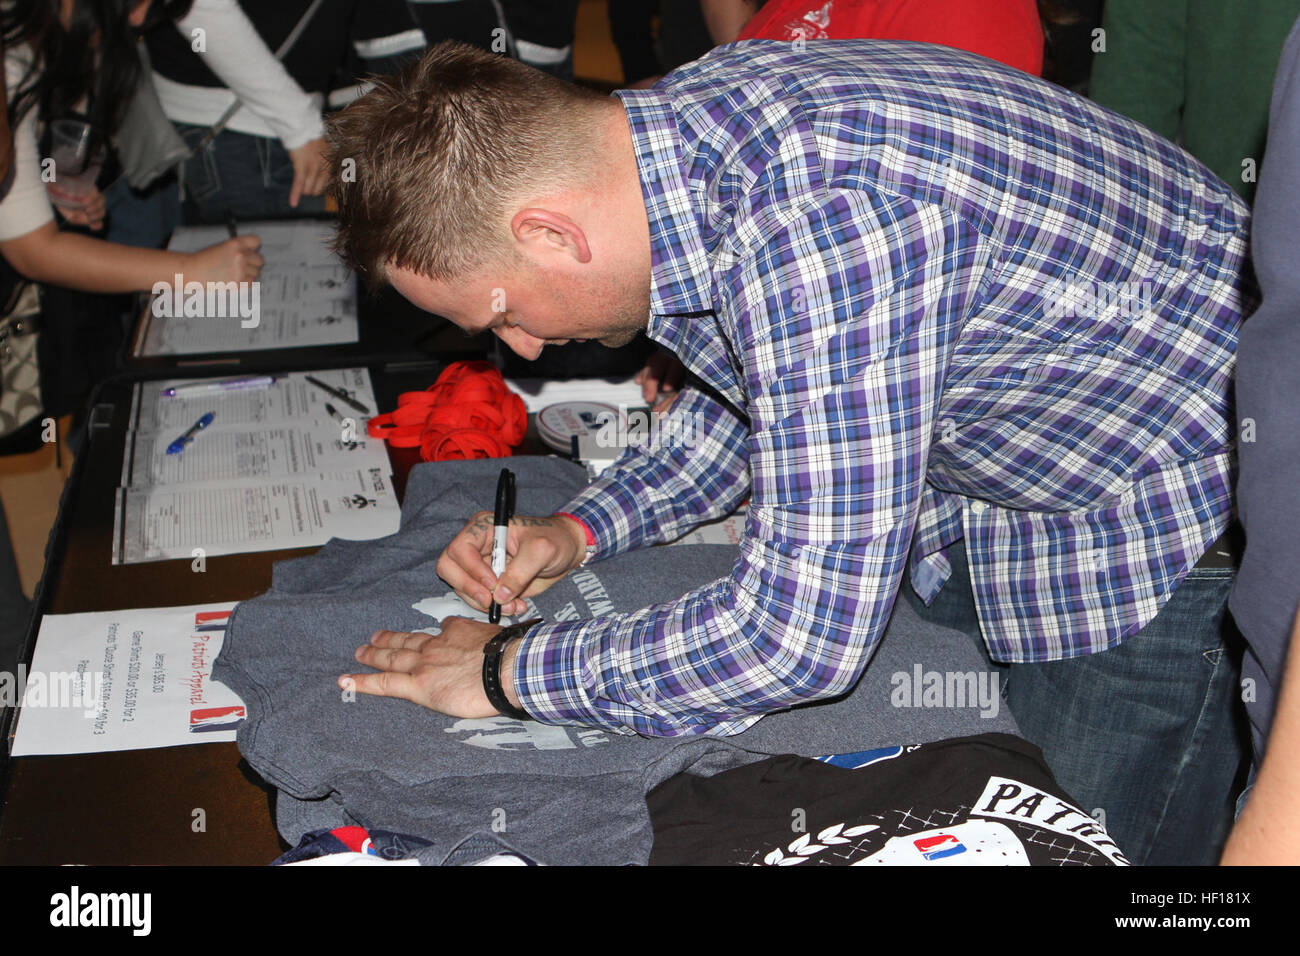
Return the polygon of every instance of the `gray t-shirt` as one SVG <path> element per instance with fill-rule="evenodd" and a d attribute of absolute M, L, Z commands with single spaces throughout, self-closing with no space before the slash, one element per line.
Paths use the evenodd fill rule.
<path fill-rule="evenodd" d="M 357 823 L 432 840 L 422 862 L 469 862 L 502 847 L 554 865 L 646 863 L 652 836 L 644 794 L 680 771 L 708 775 L 775 754 L 825 755 L 1016 728 L 997 696 L 970 691 L 963 701 L 920 693 L 938 675 L 976 675 L 961 686 L 996 691 L 996 680 L 968 636 L 921 622 L 903 601 L 870 667 L 854 691 L 837 701 L 769 715 L 738 737 L 644 738 L 584 727 L 547 725 L 498 717 L 472 721 L 447 717 L 403 700 L 347 695 L 337 687 L 337 676 L 359 669 L 352 654 L 377 629 L 429 629 L 448 613 L 472 614 L 435 574 L 436 558 L 471 514 L 490 503 L 501 461 L 436 463 L 412 470 L 399 533 L 370 542 L 332 541 L 314 556 L 277 565 L 271 591 L 236 608 L 213 674 L 242 696 L 250 712 L 237 737 L 247 762 L 280 790 L 276 823 L 291 844 L 311 829 Z M 669 601 L 729 574 L 738 552 L 728 545 L 681 545 L 626 554 L 579 569 L 533 600 L 539 615 L 550 621 L 610 615 Z M 560 459 L 528 458 L 507 463 L 517 476 L 519 514 L 546 514 L 563 505 L 585 482 L 584 470 Z"/>

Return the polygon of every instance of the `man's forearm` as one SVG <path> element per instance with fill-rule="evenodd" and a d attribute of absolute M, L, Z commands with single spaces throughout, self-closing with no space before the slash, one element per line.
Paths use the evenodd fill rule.
<path fill-rule="evenodd" d="M 729 514 L 749 492 L 748 452 L 747 448 L 748 424 L 723 403 L 690 387 L 683 391 L 667 416 L 656 420 L 657 441 L 645 452 L 617 464 L 562 509 L 584 520 L 596 538 L 597 555 L 602 557 L 677 538 L 701 522 Z"/>
<path fill-rule="evenodd" d="M 900 542 L 909 529 L 901 528 L 878 541 L 788 551 L 775 543 L 745 539 L 733 578 L 706 584 L 675 602 L 622 617 L 540 625 L 522 639 L 503 674 L 508 674 L 525 711 L 549 723 L 573 723 L 648 736 L 727 735 L 741 732 L 766 713 L 815 700 L 838 696 L 852 686 L 887 623 L 891 596 L 903 569 Z M 790 601 L 788 595 L 809 577 L 855 613 L 826 614 L 827 600 Z M 879 569 L 878 573 L 856 574 L 862 568 Z"/>

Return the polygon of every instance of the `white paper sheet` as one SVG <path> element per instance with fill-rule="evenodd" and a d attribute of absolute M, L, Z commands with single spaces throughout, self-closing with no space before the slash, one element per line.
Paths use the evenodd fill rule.
<path fill-rule="evenodd" d="M 186 291 L 175 291 L 167 303 L 151 303 L 136 353 L 148 356 L 248 351 L 354 343 L 359 337 L 356 309 L 356 279 L 329 249 L 333 226 L 313 220 L 241 224 L 241 234 L 258 235 L 265 264 L 257 283 L 257 324 L 239 309 L 252 303 L 251 290 L 241 290 L 240 308 L 206 309 L 203 315 L 186 315 Z M 178 227 L 168 247 L 172 251 L 191 252 L 229 238 L 225 226 Z"/>
<path fill-rule="evenodd" d="M 303 219 L 241 222 L 237 224 L 239 235 L 257 235 L 261 244 L 259 250 L 265 259 L 282 264 L 314 264 L 339 261 L 328 248 L 336 229 L 329 220 Z M 168 245 L 169 251 L 194 252 L 230 238 L 227 226 L 223 225 L 181 226 L 175 230 Z"/>
<path fill-rule="evenodd" d="M 529 413 L 535 413 L 552 404 L 574 401 L 589 401 L 604 402 L 622 410 L 644 407 L 646 403 L 641 396 L 641 387 L 631 379 L 577 379 L 559 380 L 528 378 L 506 379 L 507 386 L 522 398 Z"/>
<path fill-rule="evenodd" d="M 371 538 L 393 533 L 399 522 L 386 447 L 365 434 L 366 416 L 307 380 L 309 376 L 349 395 L 374 413 L 378 407 L 367 369 L 355 368 L 284 374 L 264 388 L 174 397 L 162 395 L 164 389 L 204 380 L 172 380 L 137 384 L 134 390 L 115 517 L 113 564 L 195 557 L 196 547 L 204 556 L 320 545 L 330 537 Z M 179 455 L 165 455 L 166 447 L 209 411 L 215 418 Z"/>
<path fill-rule="evenodd" d="M 87 753 L 151 748 L 235 740 L 235 728 L 245 715 L 243 703 L 227 686 L 211 681 L 211 664 L 220 650 L 231 603 L 44 616 L 39 633 L 31 670 L 18 674 L 24 686 L 12 756 Z"/>
<path fill-rule="evenodd" d="M 156 435 L 132 434 L 128 439 L 121 486 L 136 487 L 255 478 L 274 478 L 343 471 L 378 469 L 386 474 L 390 468 L 384 442 L 366 437 L 364 431 L 345 441 L 336 422 L 273 427 L 239 426 L 218 427 L 217 421 L 196 435 L 181 453 L 168 455 L 165 450 L 178 436 L 169 431 Z"/>
<path fill-rule="evenodd" d="M 333 422 L 339 429 L 342 425 L 328 413 L 325 407 L 329 403 L 342 417 L 353 419 L 357 436 L 365 437 L 366 421 L 379 411 L 368 371 L 365 367 L 279 374 L 272 385 L 262 388 L 199 395 L 163 396 L 164 389 L 195 382 L 212 381 L 222 379 L 176 379 L 138 383 L 135 390 L 129 426 L 131 431 L 162 436 L 175 432 L 174 439 L 208 411 L 217 413 L 212 428 L 249 425 L 323 424 Z M 307 381 L 307 375 L 345 392 L 369 410 L 369 415 L 361 413 Z"/>
<path fill-rule="evenodd" d="M 376 469 L 284 479 L 221 481 L 118 489 L 115 513 L 113 564 L 128 564 L 159 560 L 191 559 L 218 555 L 320 546 L 333 537 L 360 540 L 382 537 L 394 533 L 400 525 L 400 511 L 387 469 Z"/>

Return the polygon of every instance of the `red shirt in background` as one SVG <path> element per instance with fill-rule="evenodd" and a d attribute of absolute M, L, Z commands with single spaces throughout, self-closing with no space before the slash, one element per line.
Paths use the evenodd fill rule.
<path fill-rule="evenodd" d="M 1042 75 L 1044 36 L 1035 0 L 769 0 L 743 29 L 738 39 L 769 39 L 782 40 L 836 38 L 895 39 L 939 44 L 970 51 L 1036 75 Z"/>

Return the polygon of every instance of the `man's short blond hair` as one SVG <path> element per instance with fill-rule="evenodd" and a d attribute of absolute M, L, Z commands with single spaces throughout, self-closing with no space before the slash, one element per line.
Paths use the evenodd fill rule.
<path fill-rule="evenodd" d="M 386 284 L 389 264 L 441 281 L 468 276 L 486 265 L 508 259 L 507 203 L 531 188 L 577 185 L 596 164 L 594 107 L 609 102 L 603 95 L 555 79 L 516 61 L 450 41 L 433 47 L 418 61 L 392 77 L 372 79 L 377 86 L 329 122 L 334 191 L 340 212 L 336 250 L 370 287 Z"/>

